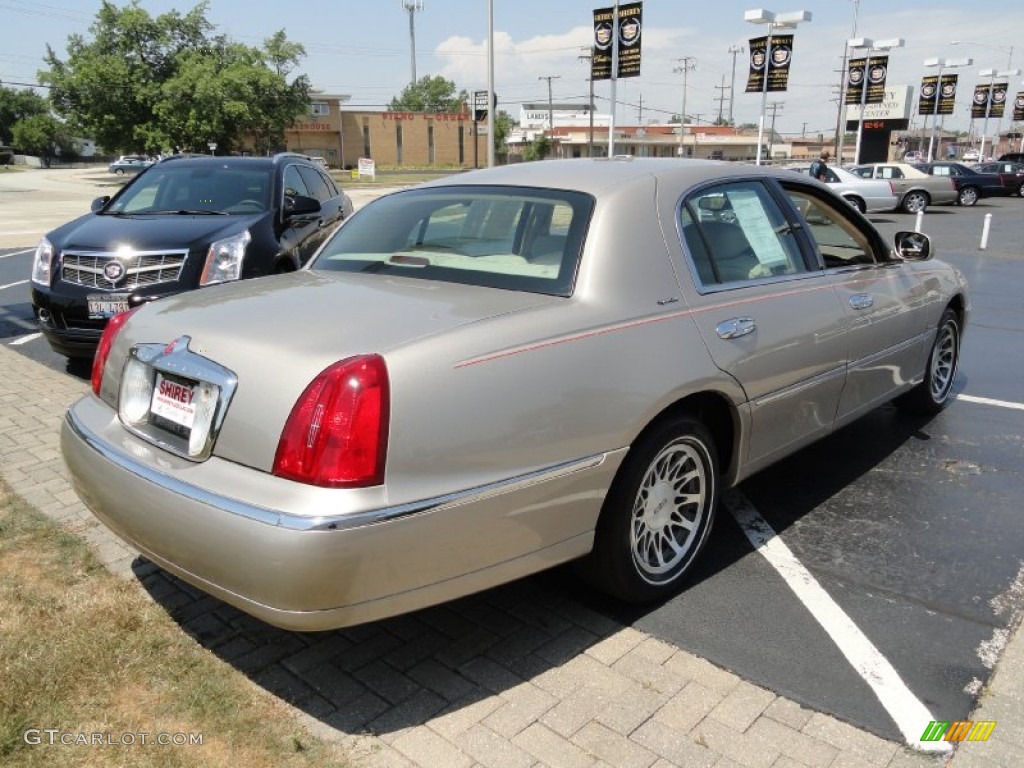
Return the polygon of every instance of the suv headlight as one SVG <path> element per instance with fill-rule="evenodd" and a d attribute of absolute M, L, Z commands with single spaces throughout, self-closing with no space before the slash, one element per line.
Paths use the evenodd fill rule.
<path fill-rule="evenodd" d="M 52 271 L 52 266 L 54 258 L 54 247 L 45 236 L 40 241 L 35 252 L 31 275 L 32 282 L 42 285 L 47 286 L 51 285 Z"/>
<path fill-rule="evenodd" d="M 252 238 L 248 230 L 238 234 L 215 242 L 210 245 L 199 284 L 202 286 L 211 284 L 237 280 L 241 277 L 242 267 L 246 247 Z"/>

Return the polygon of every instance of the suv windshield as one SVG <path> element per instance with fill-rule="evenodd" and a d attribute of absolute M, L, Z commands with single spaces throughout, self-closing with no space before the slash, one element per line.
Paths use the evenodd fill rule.
<path fill-rule="evenodd" d="M 268 211 L 273 180 L 272 169 L 268 167 L 240 167 L 224 164 L 196 166 L 176 163 L 161 163 L 152 167 L 126 188 L 109 204 L 103 213 L 112 214 L 199 213 L 248 214 Z"/>
<path fill-rule="evenodd" d="M 378 200 L 359 213 L 328 242 L 311 268 L 324 271 L 372 272 L 564 296 L 571 295 L 583 239 L 593 206 L 592 197 L 576 192 L 503 187 L 448 186 L 401 192 Z"/>

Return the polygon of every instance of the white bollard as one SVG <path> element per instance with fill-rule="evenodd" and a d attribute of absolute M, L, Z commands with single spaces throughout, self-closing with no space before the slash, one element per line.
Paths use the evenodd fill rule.
<path fill-rule="evenodd" d="M 923 220 L 924 214 L 924 210 L 919 210 L 916 215 L 915 230 L 913 230 L 919 234 L 922 230 Z"/>
<path fill-rule="evenodd" d="M 980 250 L 986 250 L 991 225 L 992 215 L 991 213 L 987 213 L 984 218 L 983 228 L 980 245 Z"/>

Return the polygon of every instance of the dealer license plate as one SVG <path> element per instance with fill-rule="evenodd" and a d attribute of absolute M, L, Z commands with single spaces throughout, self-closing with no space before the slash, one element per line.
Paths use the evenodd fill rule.
<path fill-rule="evenodd" d="M 106 319 L 120 313 L 128 311 L 129 307 L 128 299 L 128 295 L 116 295 L 103 294 L 99 295 L 87 295 L 88 313 L 90 319 Z"/>
<path fill-rule="evenodd" d="M 185 430 L 191 430 L 194 421 L 196 408 L 195 402 L 198 392 L 198 386 L 181 380 L 167 378 L 157 371 L 150 409 L 151 414 L 167 421 Z"/>

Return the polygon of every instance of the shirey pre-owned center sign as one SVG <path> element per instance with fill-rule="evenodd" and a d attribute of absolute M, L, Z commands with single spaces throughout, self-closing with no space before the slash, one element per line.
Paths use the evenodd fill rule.
<path fill-rule="evenodd" d="M 892 132 L 908 129 L 913 103 L 912 86 L 892 86 L 886 85 L 882 102 L 863 106 L 864 119 L 861 154 L 861 162 L 883 162 L 887 159 Z M 862 107 L 858 104 L 846 106 L 846 131 L 856 131 L 861 114 Z"/>

